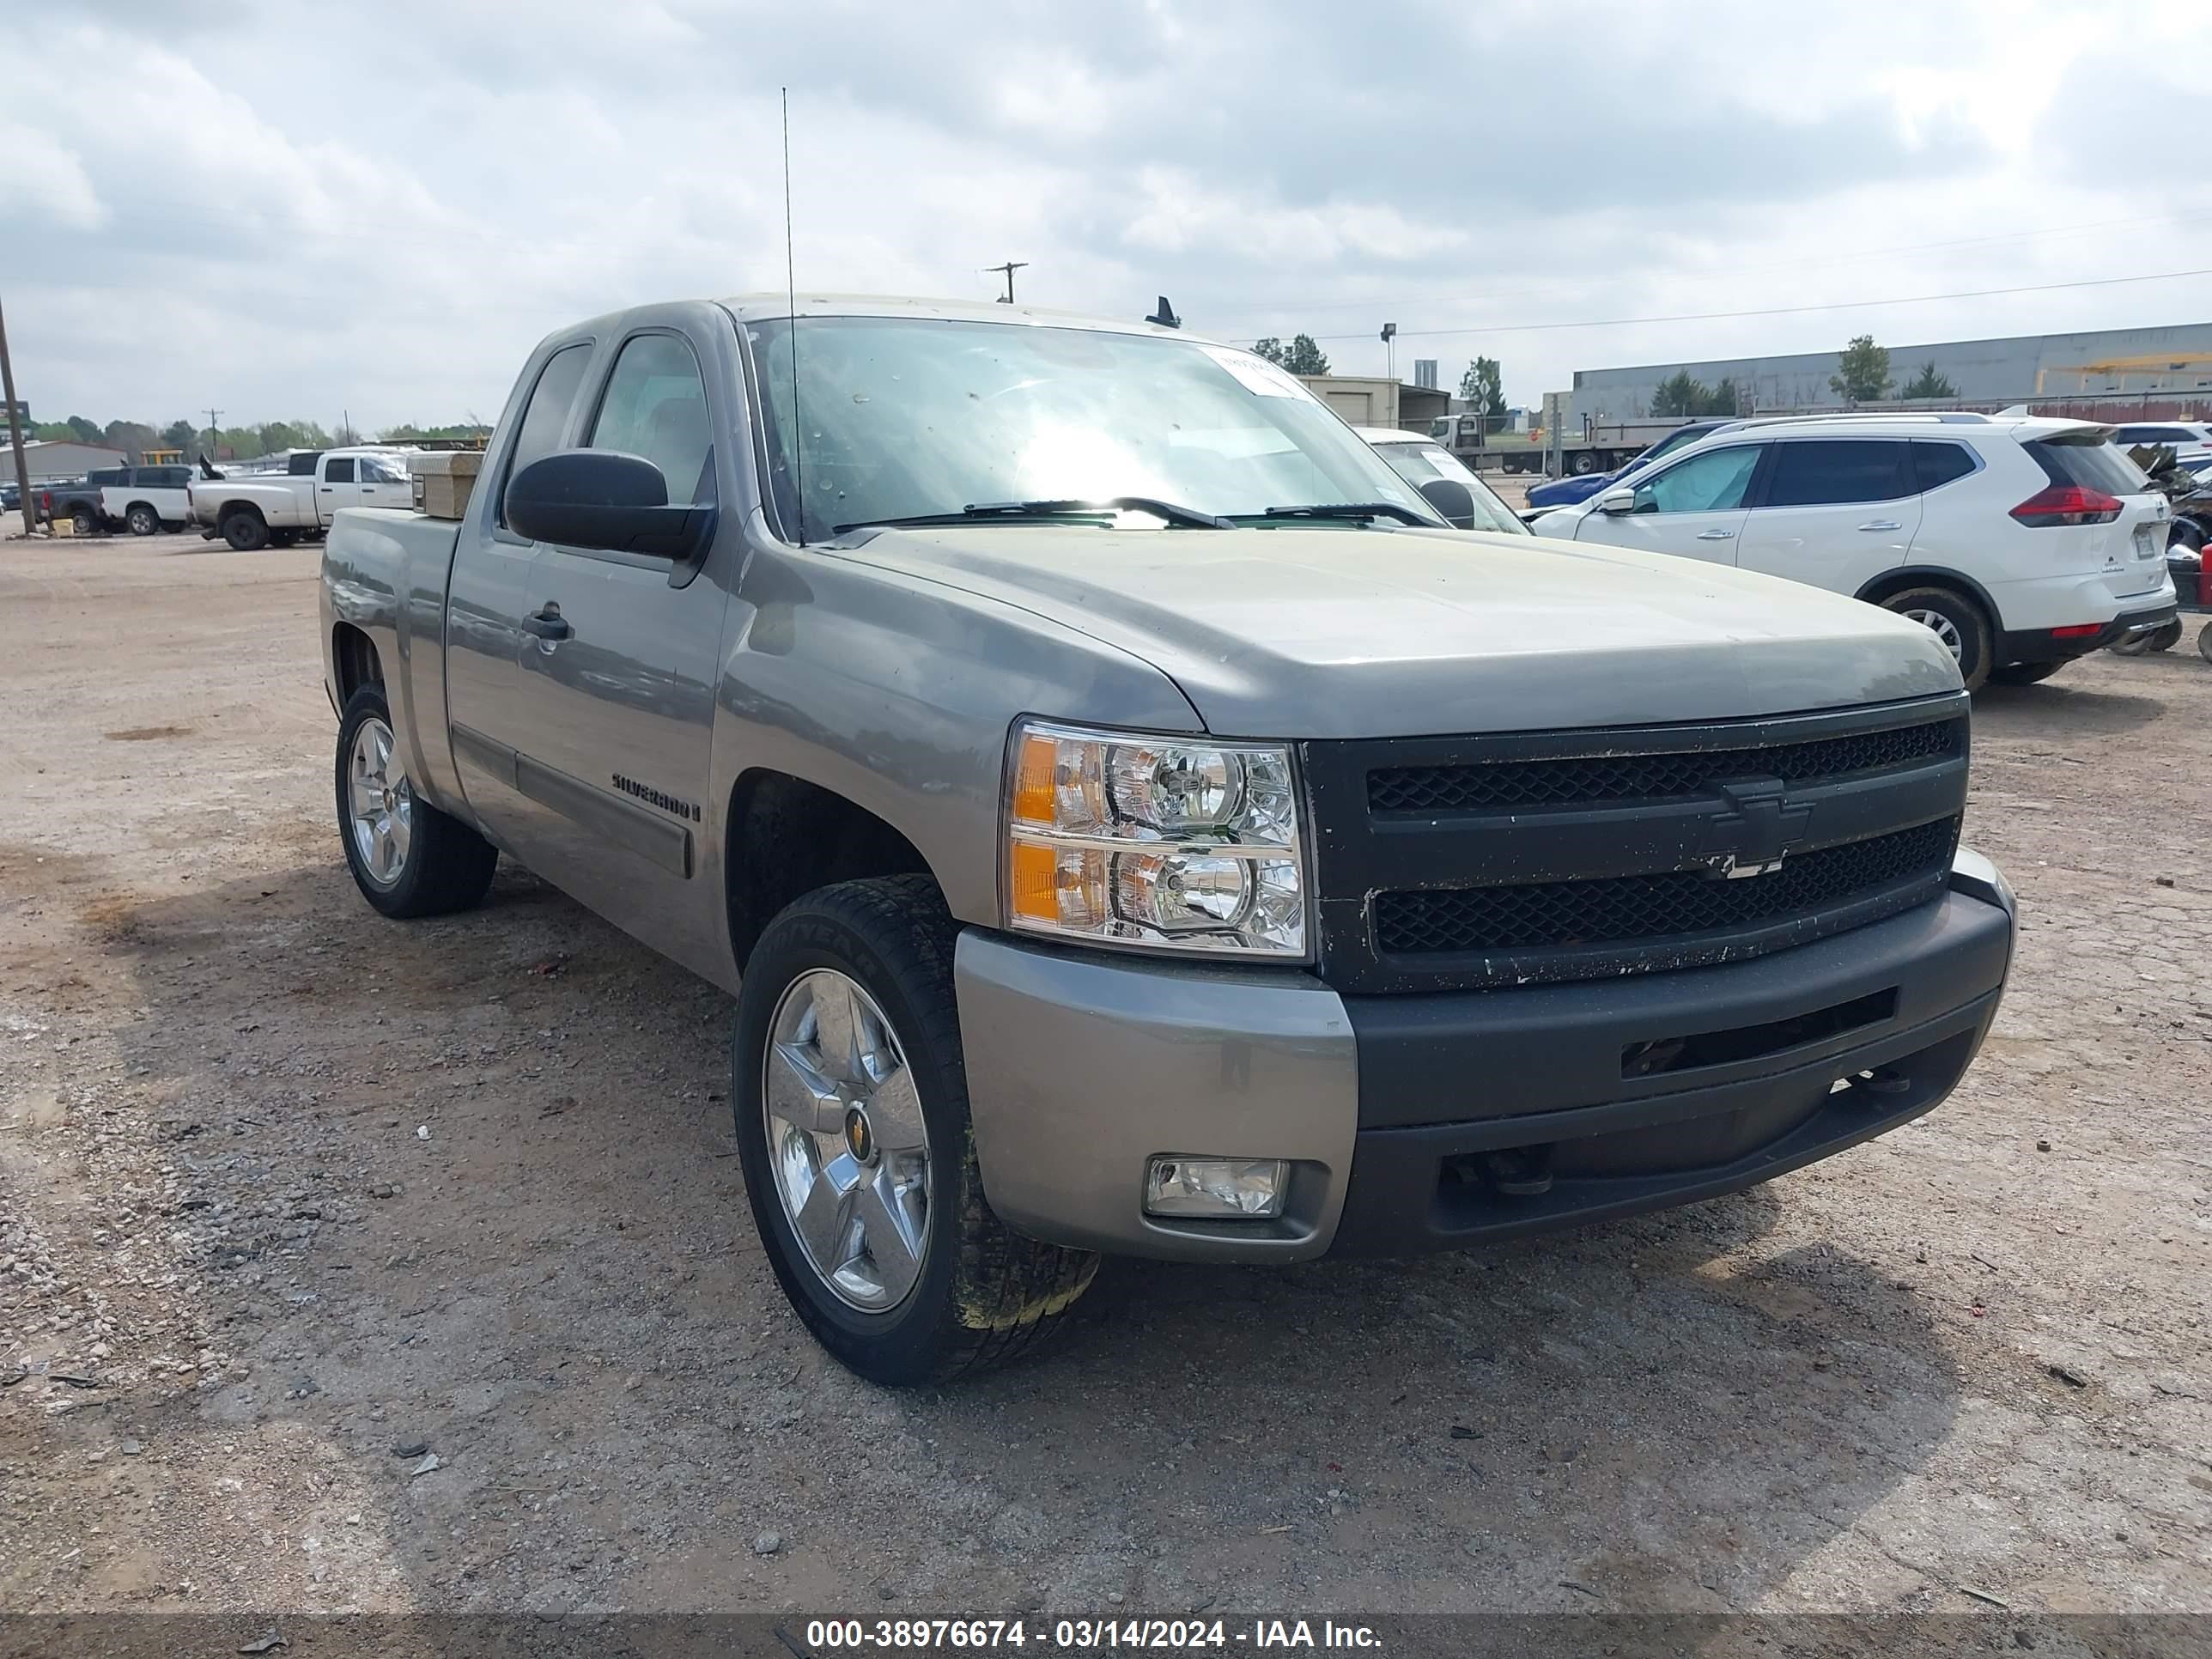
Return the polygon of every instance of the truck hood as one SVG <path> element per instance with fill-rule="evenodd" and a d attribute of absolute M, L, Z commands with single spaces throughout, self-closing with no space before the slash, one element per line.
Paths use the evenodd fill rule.
<path fill-rule="evenodd" d="M 1729 719 L 1849 706 L 1953 691 L 1961 684 L 1955 665 L 1929 630 L 1866 604 L 1771 577 L 1661 556 L 1512 536 L 1412 529 L 1104 530 L 1077 525 L 1006 525 L 881 531 L 842 556 L 902 570 L 1038 614 L 1133 653 L 1170 676 L 1216 735 L 1315 738 L 1453 733 Z"/>

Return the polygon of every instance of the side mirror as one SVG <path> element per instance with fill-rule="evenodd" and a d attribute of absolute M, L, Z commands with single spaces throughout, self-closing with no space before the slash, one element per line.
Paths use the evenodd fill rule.
<path fill-rule="evenodd" d="M 1632 513 L 1636 507 L 1636 490 L 1632 488 L 1617 488 L 1606 489 L 1597 496 L 1595 505 L 1597 511 L 1611 515 Z"/>
<path fill-rule="evenodd" d="M 641 457 L 611 451 L 574 450 L 550 454 L 522 468 L 507 484 L 504 514 L 510 528 L 528 539 L 592 550 L 629 552 L 678 562 L 702 553 L 712 536 L 717 514 L 714 506 L 669 505 L 666 482 L 658 466 Z"/>
<path fill-rule="evenodd" d="M 1474 503 L 1472 493 L 1463 483 L 1449 478 L 1436 477 L 1424 482 L 1419 486 L 1420 492 L 1430 505 L 1456 528 L 1472 529 L 1474 514 Z"/>

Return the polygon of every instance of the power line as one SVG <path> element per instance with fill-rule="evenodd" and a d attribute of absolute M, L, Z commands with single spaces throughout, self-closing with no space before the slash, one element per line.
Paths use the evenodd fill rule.
<path fill-rule="evenodd" d="M 2212 276 L 2212 269 L 2195 270 L 1882 299 L 1655 316 L 1408 330 L 1399 331 L 1401 338 L 1564 331 L 1824 313 L 2138 283 Z M 1311 337 L 1318 342 L 1340 342 L 1370 338 L 1365 333 Z"/>
<path fill-rule="evenodd" d="M 2126 228 L 2184 225 L 2212 220 L 2212 211 L 2178 215 L 2160 215 L 2109 220 L 1977 237 L 1834 252 L 1806 258 L 1727 267 L 1731 276 L 1818 266 L 1824 268 L 1874 258 Z M 1467 287 L 1463 283 L 1457 289 L 1420 295 L 1303 301 L 1270 301 L 1265 313 L 1232 313 L 1230 319 L 1277 318 L 1282 314 L 1360 309 L 1383 312 L 1458 298 Z M 1559 286 L 1555 278 L 1492 289 L 1492 293 L 1546 292 Z"/>

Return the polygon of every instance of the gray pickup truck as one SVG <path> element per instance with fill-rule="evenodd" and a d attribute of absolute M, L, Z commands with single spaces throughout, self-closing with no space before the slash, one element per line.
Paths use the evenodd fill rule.
<path fill-rule="evenodd" d="M 1723 1194 L 1823 1158 L 1926 1113 L 1960 1080 L 1998 1008 L 2017 925 L 2009 887 L 1960 842 L 1969 712 L 1954 663 L 1925 629 L 1850 599 L 1736 569 L 1459 530 L 1296 382 L 1256 358 L 1174 331 L 1004 307 L 782 296 L 640 307 L 553 334 L 524 366 L 461 518 L 341 511 L 325 546 L 321 620 L 343 847 L 362 895 L 387 916 L 421 916 L 477 903 L 502 852 L 734 996 L 735 1133 L 759 1236 L 799 1316 L 837 1358 L 869 1378 L 924 1382 L 1012 1355 L 1060 1323 L 1105 1253 L 1245 1264 L 1460 1247 Z"/>

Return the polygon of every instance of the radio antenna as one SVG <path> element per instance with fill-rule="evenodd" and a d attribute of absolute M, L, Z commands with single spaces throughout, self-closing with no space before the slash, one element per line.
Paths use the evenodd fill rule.
<path fill-rule="evenodd" d="M 790 349 L 794 492 L 797 502 L 797 536 L 799 546 L 806 545 L 803 466 L 804 427 L 800 414 L 794 269 L 793 246 L 788 110 L 788 91 L 786 86 L 781 92 L 784 201 L 786 214 L 787 253 L 787 283 Z"/>

